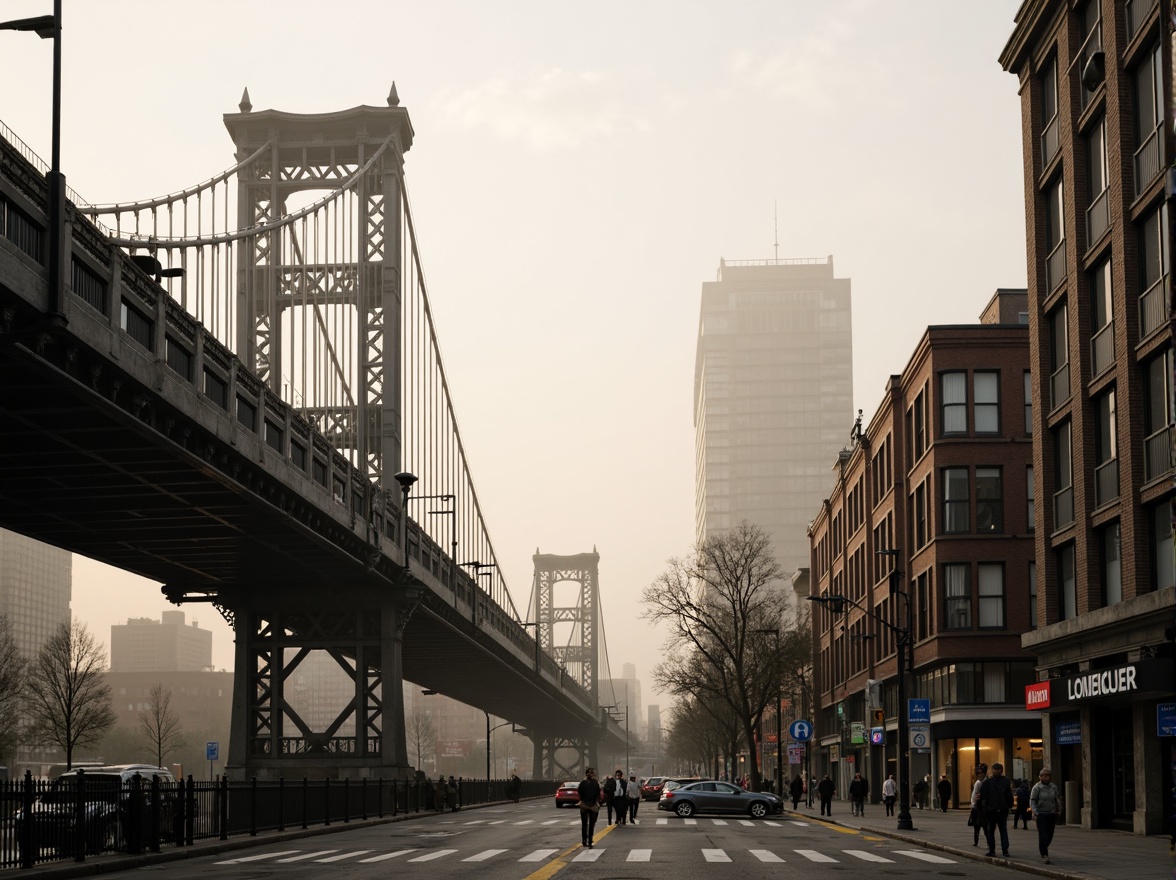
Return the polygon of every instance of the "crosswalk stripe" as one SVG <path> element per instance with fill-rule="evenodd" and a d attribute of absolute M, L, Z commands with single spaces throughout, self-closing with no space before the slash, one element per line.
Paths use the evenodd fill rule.
<path fill-rule="evenodd" d="M 519 859 L 518 862 L 536 862 L 543 861 L 560 850 L 556 849 L 539 849 Z"/>
<path fill-rule="evenodd" d="M 729 824 L 726 820 L 718 819 L 712 819 L 713 824 L 717 826 L 725 826 Z"/>
<path fill-rule="evenodd" d="M 601 857 L 605 850 L 601 849 L 593 849 L 591 850 L 585 849 L 572 859 L 573 862 L 594 862 Z"/>
<path fill-rule="evenodd" d="M 547 820 L 542 822 L 541 824 L 547 826 L 559 823 L 562 820 L 556 819 Z"/>
<path fill-rule="evenodd" d="M 956 864 L 954 860 L 919 851 L 895 851 L 897 854 L 936 864 Z"/>
<path fill-rule="evenodd" d="M 721 849 L 717 849 L 704 848 L 701 850 L 706 862 L 730 862 L 731 858 Z"/>
<path fill-rule="evenodd" d="M 408 860 L 408 862 L 425 862 L 434 860 L 458 852 L 454 849 L 444 849 L 432 852 Z"/>
<path fill-rule="evenodd" d="M 836 863 L 838 860 L 823 854 L 814 850 L 795 850 L 796 853 L 814 862 L 829 863 Z"/>
<path fill-rule="evenodd" d="M 462 859 L 463 862 L 476 862 L 483 861 L 497 855 L 507 852 L 507 849 L 489 849 L 468 858 Z"/>
<path fill-rule="evenodd" d="M 632 849 L 628 855 L 626 861 L 631 862 L 650 862 L 652 851 L 651 849 Z"/>
<path fill-rule="evenodd" d="M 508 820 L 502 819 L 496 820 L 491 820 L 486 823 L 492 825 L 504 824 Z M 553 822 L 559 820 L 552 820 Z"/>
<path fill-rule="evenodd" d="M 482 824 L 488 820 L 482 819 L 474 819 L 476 820 L 471 820 L 463 823 L 467 825 L 471 825 Z"/>
<path fill-rule="evenodd" d="M 530 819 L 518 821 L 513 824 L 518 826 L 531 824 L 536 820 Z"/>
<path fill-rule="evenodd" d="M 415 849 L 403 849 L 387 853 L 380 854 L 360 860 L 360 863 L 374 863 L 398 857 L 410 853 L 420 851 Z"/>
<path fill-rule="evenodd" d="M 297 850 L 289 850 L 243 857 L 216 862 L 215 864 L 221 865 L 236 864 L 276 858 L 282 856 L 294 854 L 298 852 Z"/>
<path fill-rule="evenodd" d="M 800 821 L 795 820 L 790 824 L 794 824 L 801 827 L 809 827 L 811 823 Z"/>
<path fill-rule="evenodd" d="M 697 825 L 697 819 L 689 818 L 683 820 L 684 824 L 690 826 Z"/>
<path fill-rule="evenodd" d="M 669 821 L 668 818 L 658 818 L 655 823 L 660 826 L 663 825 L 667 825 Z"/>
<path fill-rule="evenodd" d="M 282 864 L 295 862 L 329 855 L 338 851 L 331 849 L 299 854 L 284 858 L 278 859 L 276 863 Z"/>
<path fill-rule="evenodd" d="M 768 850 L 754 849 L 749 851 L 753 855 L 762 862 L 780 863 L 785 861 L 784 859 Z"/>
<path fill-rule="evenodd" d="M 894 863 L 893 860 L 886 858 L 871 852 L 859 850 L 843 850 L 846 854 L 851 855 L 864 861 L 880 863 Z"/>
<path fill-rule="evenodd" d="M 755 823 L 750 820 L 739 820 L 739 824 L 745 826 L 753 826 Z"/>
<path fill-rule="evenodd" d="M 341 854 L 315 860 L 318 863 L 333 863 L 367 854 L 371 850 L 360 850 Z"/>
<path fill-rule="evenodd" d="M 766 820 L 762 824 L 768 827 L 783 827 L 783 823 L 775 821 Z"/>

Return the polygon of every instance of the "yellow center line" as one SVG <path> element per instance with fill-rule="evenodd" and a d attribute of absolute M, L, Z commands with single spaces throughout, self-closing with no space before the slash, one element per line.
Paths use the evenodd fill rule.
<path fill-rule="evenodd" d="M 826 825 L 829 829 L 845 834 L 857 835 L 861 832 L 857 829 L 833 825 Z"/>
<path fill-rule="evenodd" d="M 526 876 L 523 880 L 548 880 L 568 865 L 572 854 L 585 848 L 580 844 L 575 844 L 557 855 L 534 872 Z M 611 832 L 615 826 L 610 825 L 596 834 L 596 838 L 602 838 Z"/>

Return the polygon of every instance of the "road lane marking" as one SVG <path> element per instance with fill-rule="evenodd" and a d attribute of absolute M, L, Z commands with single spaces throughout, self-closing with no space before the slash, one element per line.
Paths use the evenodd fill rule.
<path fill-rule="evenodd" d="M 363 850 L 350 852 L 315 860 L 318 863 L 332 863 L 341 861 L 347 859 L 353 858 L 367 854 L 371 850 Z"/>
<path fill-rule="evenodd" d="M 697 825 L 697 819 L 691 818 L 687 818 L 683 820 L 684 825 L 692 826 Z"/>
<path fill-rule="evenodd" d="M 651 858 L 652 849 L 634 849 L 629 852 L 626 861 L 629 862 L 649 862 Z"/>
<path fill-rule="evenodd" d="M 491 820 L 486 823 L 489 825 L 494 825 L 503 824 L 509 820 L 501 819 L 496 820 Z M 558 821 L 557 819 L 552 821 Z"/>
<path fill-rule="evenodd" d="M 435 860 L 457 852 L 457 849 L 444 849 L 432 852 L 408 860 L 408 862 L 425 862 Z"/>
<path fill-rule="evenodd" d="M 284 858 L 278 859 L 276 863 L 290 863 L 313 858 L 326 856 L 339 851 L 334 849 L 320 851 L 310 852 Z"/>
<path fill-rule="evenodd" d="M 783 823 L 776 821 L 764 820 L 763 824 L 768 827 L 783 827 Z"/>
<path fill-rule="evenodd" d="M 767 850 L 754 849 L 749 851 L 749 852 L 762 862 L 780 863 L 785 861 L 781 857 L 772 852 Z"/>
<path fill-rule="evenodd" d="M 527 819 L 525 820 L 518 821 L 514 823 L 517 826 L 525 825 L 534 823 L 535 819 Z"/>
<path fill-rule="evenodd" d="M 795 850 L 794 852 L 814 862 L 827 863 L 836 863 L 838 860 L 814 850 Z"/>
<path fill-rule="evenodd" d="M 702 853 L 706 862 L 730 862 L 731 858 L 721 849 L 702 848 Z"/>
<path fill-rule="evenodd" d="M 750 820 L 739 820 L 739 824 L 745 826 L 752 826 L 756 823 Z"/>
<path fill-rule="evenodd" d="M 662 826 L 663 825 L 667 825 L 669 821 L 667 818 L 658 818 L 656 821 L 656 825 Z"/>
<path fill-rule="evenodd" d="M 868 862 L 887 863 L 894 863 L 893 860 L 886 858 L 871 852 L 859 850 L 842 850 L 847 854 Z"/>
<path fill-rule="evenodd" d="M 557 849 L 539 849 L 519 859 L 518 862 L 535 862 L 544 861 L 560 850 Z"/>
<path fill-rule="evenodd" d="M 542 822 L 541 824 L 547 826 L 553 825 L 558 823 L 562 820 L 556 819 L 547 820 Z"/>
<path fill-rule="evenodd" d="M 727 821 L 720 819 L 713 819 L 712 822 L 717 826 L 726 826 L 729 824 Z"/>
<path fill-rule="evenodd" d="M 370 857 L 360 860 L 360 863 L 374 863 L 398 857 L 410 853 L 420 851 L 416 849 L 403 849 Z"/>
<path fill-rule="evenodd" d="M 483 861 L 497 855 L 507 852 L 507 849 L 489 849 L 468 858 L 462 859 L 463 862 L 476 862 Z"/>
<path fill-rule="evenodd" d="M 954 860 L 919 851 L 894 851 L 898 854 L 924 861 L 937 864 L 956 864 Z"/>
<path fill-rule="evenodd" d="M 576 862 L 595 862 L 606 851 L 602 849 L 584 849 L 570 861 Z"/>
<path fill-rule="evenodd" d="M 216 862 L 215 864 L 222 865 L 237 864 L 276 858 L 300 852 L 296 850 L 289 850 L 243 857 Z"/>

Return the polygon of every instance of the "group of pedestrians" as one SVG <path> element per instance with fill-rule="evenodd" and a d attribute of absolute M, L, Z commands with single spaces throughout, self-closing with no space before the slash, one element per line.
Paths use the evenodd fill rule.
<path fill-rule="evenodd" d="M 626 781 L 623 771 L 618 769 L 602 786 L 597 779 L 594 768 L 586 768 L 585 779 L 578 785 L 579 805 L 581 817 L 582 845 L 590 850 L 594 845 L 594 835 L 598 814 L 602 805 L 606 807 L 606 825 L 618 825 L 635 824 L 641 797 L 640 782 L 634 773 Z"/>
<path fill-rule="evenodd" d="M 974 837 L 973 846 L 978 845 L 980 830 L 984 830 L 987 846 L 986 856 L 995 857 L 997 831 L 999 835 L 1002 856 L 1009 857 L 1009 842 L 1007 819 L 1010 812 L 1014 813 L 1014 830 L 1020 822 L 1027 831 L 1030 816 L 1034 819 L 1037 827 L 1039 852 L 1043 863 L 1050 864 L 1049 847 L 1052 842 L 1060 809 L 1060 797 L 1049 768 L 1043 768 L 1039 774 L 1039 781 L 1030 789 L 1023 779 L 1015 787 L 1004 774 L 1002 763 L 993 763 L 991 776 L 985 764 L 978 764 L 971 797 L 971 811 L 969 822 L 973 827 Z"/>

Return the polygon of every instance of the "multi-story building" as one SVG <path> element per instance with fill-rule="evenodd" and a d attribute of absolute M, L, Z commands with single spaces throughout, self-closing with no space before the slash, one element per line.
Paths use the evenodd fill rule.
<path fill-rule="evenodd" d="M 816 777 L 829 772 L 843 793 L 855 771 L 867 776 L 876 794 L 887 774 L 897 773 L 899 704 L 897 692 L 899 629 L 912 634 L 908 697 L 930 700 L 921 746 L 911 748 L 910 781 L 947 774 L 958 800 L 967 801 L 975 764 L 1002 761 L 1013 778 L 1033 776 L 1041 766 L 1040 719 L 1027 715 L 1021 704 L 1024 687 L 1034 679 L 1033 658 L 1021 645 L 1021 634 L 1033 627 L 1034 539 L 1034 471 L 1028 398 L 1029 352 L 1024 290 L 1000 290 L 983 312 L 980 325 L 928 326 L 902 374 L 893 377 L 870 423 L 856 430 L 853 443 L 834 457 L 834 480 L 810 525 L 812 597 L 845 596 L 845 612 L 833 615 L 828 607 L 813 607 L 815 739 L 812 770 Z M 885 744 L 872 745 L 867 734 L 872 726 L 885 728 Z"/>
<path fill-rule="evenodd" d="M 1156 0 L 1025 0 L 999 62 L 1020 80 L 1028 261 L 1028 300 L 1035 442 L 1037 598 L 1037 626 L 1022 642 L 1036 656 L 1039 682 L 1026 694 L 1026 706 L 1044 711 L 1042 737 L 1055 782 L 1065 783 L 1070 822 L 1157 834 L 1174 808 L 1171 793 L 1176 780 L 1176 738 L 1166 710 L 1174 697 L 1173 455 L 1173 369 L 1169 207 L 1172 152 L 1171 119 L 1166 108 L 1172 84 L 1170 3 Z"/>
<path fill-rule="evenodd" d="M 178 610 L 165 610 L 158 621 L 150 618 L 131 618 L 124 624 L 111 626 L 111 672 L 203 671 L 212 668 L 212 632 L 199 628 L 195 620 L 190 626 L 185 624 L 185 612 Z"/>
<path fill-rule="evenodd" d="M 808 564 L 807 524 L 827 487 L 829 463 L 842 445 L 852 419 L 852 341 L 850 280 L 834 277 L 833 259 L 721 261 L 716 281 L 703 283 L 697 345 L 694 396 L 696 467 L 696 537 L 699 541 L 727 530 L 747 519 L 771 535 L 778 563 L 789 573 Z"/>

